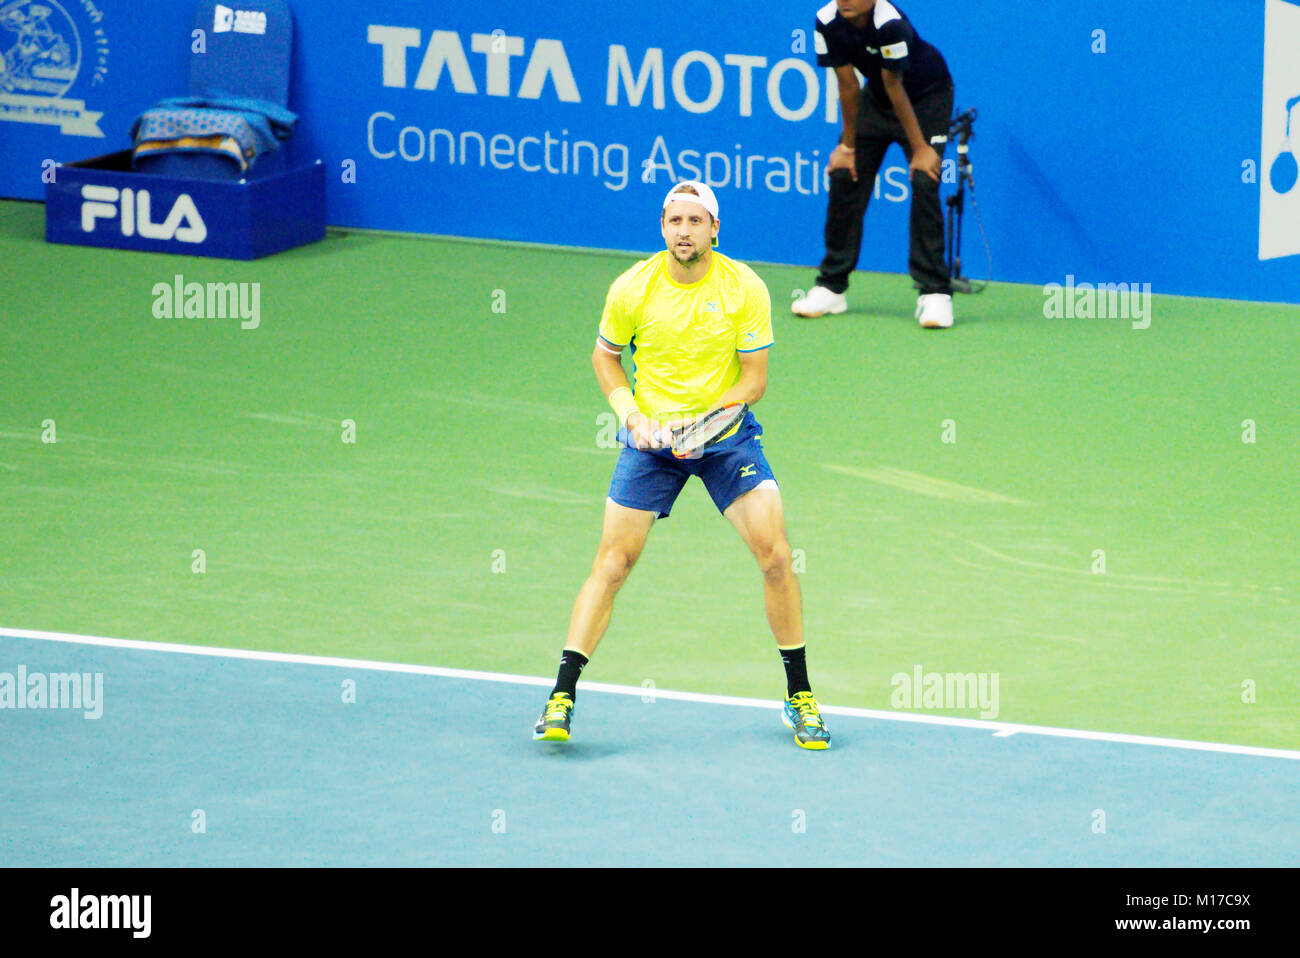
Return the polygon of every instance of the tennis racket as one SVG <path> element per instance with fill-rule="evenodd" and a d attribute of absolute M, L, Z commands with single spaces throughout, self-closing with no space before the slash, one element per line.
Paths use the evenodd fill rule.
<path fill-rule="evenodd" d="M 736 402 L 719 408 L 701 417 L 690 424 L 672 430 L 672 453 L 678 459 L 694 458 L 705 448 L 715 443 L 741 421 L 748 411 L 748 405 L 742 402 Z"/>

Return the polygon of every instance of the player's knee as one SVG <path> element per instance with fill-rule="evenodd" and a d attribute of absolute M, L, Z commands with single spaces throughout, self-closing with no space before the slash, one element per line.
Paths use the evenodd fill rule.
<path fill-rule="evenodd" d="M 770 579 L 780 579 L 792 573 L 792 550 L 787 540 L 783 537 L 768 542 L 760 543 L 756 549 L 756 556 L 764 576 Z"/>
<path fill-rule="evenodd" d="M 601 550 L 597 558 L 593 574 L 604 584 L 609 587 L 618 587 L 626 580 L 637 559 L 637 554 L 625 548 L 616 546 Z"/>

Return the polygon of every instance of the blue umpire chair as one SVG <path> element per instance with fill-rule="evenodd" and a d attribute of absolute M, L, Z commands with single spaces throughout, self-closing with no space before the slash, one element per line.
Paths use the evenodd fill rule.
<path fill-rule="evenodd" d="M 204 0 L 197 7 L 187 95 L 165 99 L 139 117 L 132 130 L 132 166 L 137 172 L 165 176 L 210 179 L 238 180 L 275 174 L 286 168 L 285 151 L 279 147 L 292 136 L 298 117 L 288 109 L 293 33 L 292 16 L 286 0 L 230 0 L 230 5 Z"/>
<path fill-rule="evenodd" d="M 46 239 L 50 242 L 242 260 L 256 259 L 325 238 L 326 182 L 323 161 L 312 155 L 304 137 L 293 135 L 298 117 L 288 109 L 294 22 L 285 0 L 232 0 L 229 4 L 203 0 L 197 8 L 186 96 L 165 99 L 138 118 L 131 132 L 132 147 L 63 166 L 46 184 Z"/>

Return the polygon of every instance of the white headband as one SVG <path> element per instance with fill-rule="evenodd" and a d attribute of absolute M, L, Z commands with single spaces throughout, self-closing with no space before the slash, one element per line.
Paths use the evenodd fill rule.
<path fill-rule="evenodd" d="M 717 199 L 711 188 L 699 181 L 685 181 L 674 185 L 665 197 L 663 204 L 664 209 L 674 201 L 683 201 L 695 203 L 703 207 L 712 215 L 715 220 L 719 219 L 719 209 Z M 692 187 L 699 195 L 686 192 L 681 192 L 683 187 Z"/>

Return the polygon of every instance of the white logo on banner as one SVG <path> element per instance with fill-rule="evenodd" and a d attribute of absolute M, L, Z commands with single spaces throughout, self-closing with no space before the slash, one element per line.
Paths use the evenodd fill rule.
<path fill-rule="evenodd" d="M 98 219 L 110 220 L 120 218 L 121 235 L 129 237 L 136 235 L 149 239 L 198 244 L 204 242 L 208 236 L 206 226 L 192 198 L 187 194 L 180 194 L 167 217 L 161 224 L 151 219 L 151 194 L 146 190 L 119 189 L 112 187 L 86 184 L 82 189 L 81 225 L 84 232 L 93 233 Z"/>
<path fill-rule="evenodd" d="M 1264 260 L 1300 254 L 1300 5 L 1286 0 L 1268 0 L 1266 9 L 1260 195 L 1259 259 Z"/>
<path fill-rule="evenodd" d="M 97 125 L 103 114 L 86 110 L 84 101 L 63 98 L 77 79 L 83 63 L 83 49 L 76 25 L 65 9 L 55 0 L 0 0 L 0 120 L 58 126 L 62 134 L 99 137 L 104 135 Z M 93 26 L 94 46 L 91 56 L 94 67 L 93 84 L 102 83 L 107 71 L 108 42 L 101 27 Z M 104 16 L 95 9 L 91 22 L 96 25 Z M 81 0 L 82 6 L 93 10 L 90 0 Z"/>
<path fill-rule="evenodd" d="M 217 3 L 215 8 L 214 33 L 232 32 L 251 34 L 265 34 L 267 20 L 265 12 L 257 11 L 236 10 Z"/>

